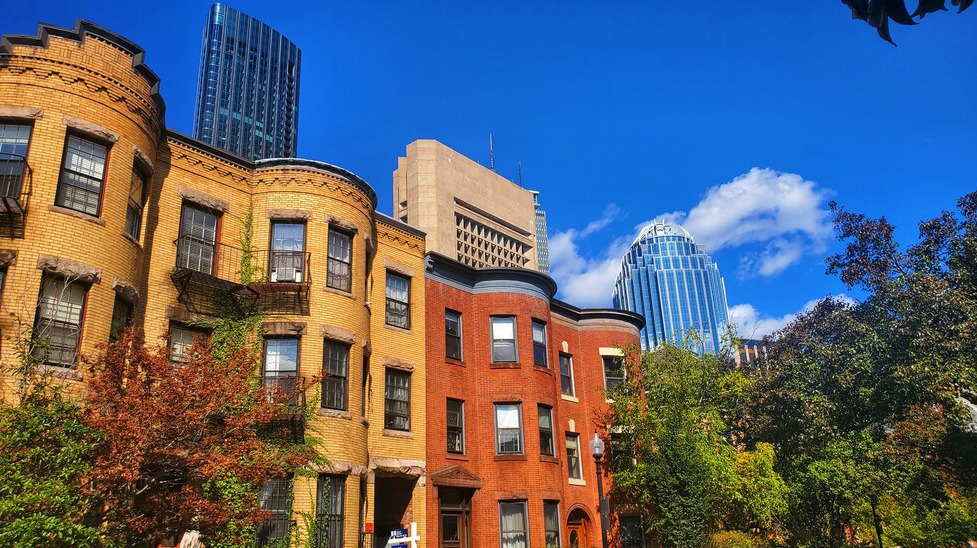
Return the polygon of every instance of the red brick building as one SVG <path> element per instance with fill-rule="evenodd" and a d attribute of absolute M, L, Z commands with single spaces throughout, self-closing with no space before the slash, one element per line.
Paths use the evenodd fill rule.
<path fill-rule="evenodd" d="M 439 254 L 427 253 L 425 270 L 427 342 L 427 531 L 428 545 L 447 548 L 600 546 L 601 527 L 596 469 L 588 444 L 595 432 L 607 435 L 599 418 L 606 409 L 605 386 L 623 374 L 621 346 L 638 345 L 643 318 L 631 312 L 608 309 L 580 309 L 553 299 L 557 287 L 550 277 L 530 270 L 500 268 L 474 269 Z M 604 488 L 609 489 L 609 476 L 604 475 Z"/>

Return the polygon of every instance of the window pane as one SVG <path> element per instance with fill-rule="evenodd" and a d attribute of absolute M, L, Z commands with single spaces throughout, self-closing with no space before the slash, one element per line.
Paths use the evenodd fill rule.
<path fill-rule="evenodd" d="M 66 367 L 74 365 L 81 329 L 81 323 L 87 287 L 77 283 L 69 283 L 59 278 L 43 277 L 35 321 L 34 332 L 38 342 L 32 350 L 33 355 L 39 358 L 45 363 Z"/>
<path fill-rule="evenodd" d="M 108 148 L 100 144 L 87 140 L 75 135 L 68 135 L 63 166 L 56 197 L 56 205 L 93 215 L 97 215 Z"/>
<path fill-rule="evenodd" d="M 572 373 L 572 360 L 570 356 L 560 354 L 561 389 L 563 395 L 574 396 L 574 389 Z"/>
<path fill-rule="evenodd" d="M 528 539 L 526 521 L 526 506 L 525 502 L 500 502 L 499 506 L 500 510 L 500 524 L 501 542 L 502 548 L 528 548 Z"/>
<path fill-rule="evenodd" d="M 582 479 L 579 447 L 579 435 L 575 434 L 567 434 L 566 441 L 567 461 L 569 478 L 576 479 Z"/>
<path fill-rule="evenodd" d="M 462 359 L 461 330 L 461 314 L 450 310 L 446 310 L 445 317 L 445 330 L 446 358 Z"/>
<path fill-rule="evenodd" d="M 386 373 L 385 400 L 385 427 L 398 430 L 410 430 L 410 374 L 402 371 L 388 369 Z"/>
<path fill-rule="evenodd" d="M 344 530 L 345 476 L 320 475 L 318 479 L 317 490 L 316 519 L 316 548 L 344 548 Z"/>
<path fill-rule="evenodd" d="M 387 272 L 386 283 L 386 324 L 408 329 L 410 324 L 409 307 L 409 279 L 391 272 Z"/>
<path fill-rule="evenodd" d="M 618 357 L 602 356 L 604 369 L 605 381 L 605 388 L 608 393 L 612 392 L 619 383 L 624 380 L 623 358 Z"/>
<path fill-rule="evenodd" d="M 298 339 L 277 339 L 271 338 L 266 340 L 265 373 L 266 377 L 285 375 L 293 375 L 297 372 L 298 349 Z"/>
<path fill-rule="evenodd" d="M 447 399 L 447 451 L 453 453 L 464 453 L 464 402 L 457 400 Z"/>
<path fill-rule="evenodd" d="M 329 235 L 327 267 L 327 286 L 344 291 L 351 291 L 351 253 L 352 237 L 348 234 L 334 230 L 330 230 Z"/>
<path fill-rule="evenodd" d="M 497 362 L 517 362 L 515 331 L 515 318 L 511 317 L 491 317 L 492 340 L 492 361 Z"/>
<path fill-rule="evenodd" d="M 552 409 L 547 406 L 540 405 L 538 408 L 538 423 L 540 439 L 540 450 L 542 455 L 550 456 L 554 456 L 552 417 Z"/>
<path fill-rule="evenodd" d="M 544 501 L 544 518 L 545 548 L 560 548 L 560 521 L 559 506 L 558 502 Z"/>
<path fill-rule="evenodd" d="M 514 319 L 506 317 L 507 318 L 492 318 L 492 337 L 494 340 L 507 339 L 514 339 Z"/>
<path fill-rule="evenodd" d="M 346 410 L 347 403 L 348 367 L 349 346 L 326 340 L 324 343 L 323 360 L 322 407 L 340 410 Z"/>
<path fill-rule="evenodd" d="M 275 479 L 267 482 L 263 485 L 259 493 L 259 505 L 262 510 L 268 511 L 271 515 L 269 519 L 258 526 L 256 533 L 259 545 L 271 539 L 285 538 L 288 534 L 291 518 L 291 502 L 289 481 L 285 479 Z"/>

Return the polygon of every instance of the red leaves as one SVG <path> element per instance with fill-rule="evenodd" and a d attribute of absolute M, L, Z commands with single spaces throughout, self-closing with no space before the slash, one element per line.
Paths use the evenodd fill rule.
<path fill-rule="evenodd" d="M 227 505 L 204 488 L 216 480 L 233 478 L 256 487 L 271 477 L 283 477 L 286 471 L 307 464 L 311 456 L 306 448 L 288 443 L 272 443 L 259 433 L 272 431 L 282 412 L 281 398 L 269 397 L 257 376 L 257 358 L 246 348 L 238 348 L 225 361 L 214 360 L 205 341 L 199 341 L 189 361 L 172 363 L 164 349 L 148 349 L 130 332 L 119 341 L 107 347 L 103 355 L 85 362 L 87 387 L 85 398 L 88 422 L 103 434 L 103 441 L 96 450 L 91 489 L 105 502 L 109 529 L 116 528 L 130 539 L 153 540 L 194 528 L 206 535 L 233 520 L 253 521 L 259 517 L 256 498 L 243 505 Z"/>

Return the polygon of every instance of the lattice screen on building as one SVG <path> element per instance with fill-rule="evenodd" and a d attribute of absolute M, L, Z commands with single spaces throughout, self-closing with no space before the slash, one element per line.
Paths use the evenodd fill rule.
<path fill-rule="evenodd" d="M 527 254 L 532 250 L 530 246 L 498 231 L 486 225 L 456 212 L 455 216 L 456 224 L 456 241 L 457 260 L 476 268 L 489 267 L 525 267 L 529 261 Z"/>

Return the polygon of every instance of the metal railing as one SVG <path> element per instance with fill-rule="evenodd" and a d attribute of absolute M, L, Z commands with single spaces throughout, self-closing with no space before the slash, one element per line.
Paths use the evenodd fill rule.
<path fill-rule="evenodd" d="M 242 285 L 267 283 L 276 284 L 310 284 L 312 280 L 311 273 L 311 253 L 303 251 L 259 250 L 246 251 L 236 247 L 220 243 L 213 243 L 191 235 L 183 235 L 174 242 L 177 247 L 177 268 L 206 274 L 218 279 Z"/>
<path fill-rule="evenodd" d="M 294 374 L 264 374 L 264 385 L 268 392 L 269 399 L 274 402 L 284 404 L 287 413 L 292 414 L 301 414 L 304 410 L 306 402 L 304 390 L 299 390 L 305 385 L 305 377 L 300 377 Z"/>
<path fill-rule="evenodd" d="M 27 204 L 32 184 L 32 171 L 24 156 L 10 153 L 0 153 L 0 214 L 24 214 L 27 210 Z"/>

